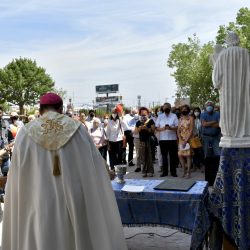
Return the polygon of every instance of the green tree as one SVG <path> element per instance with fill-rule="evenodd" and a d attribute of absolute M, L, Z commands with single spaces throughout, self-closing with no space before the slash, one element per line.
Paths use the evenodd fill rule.
<path fill-rule="evenodd" d="M 235 22 L 231 22 L 230 21 L 228 25 L 221 25 L 217 33 L 216 39 L 216 43 L 219 44 L 224 44 L 226 36 L 229 31 L 233 31 L 237 33 L 239 35 L 240 39 L 240 46 L 245 48 L 250 49 L 250 10 L 247 8 L 241 8 L 238 12 L 236 17 L 236 21 Z"/>
<path fill-rule="evenodd" d="M 209 62 L 209 58 L 213 51 L 214 42 L 209 42 L 203 45 L 201 45 L 199 40 L 195 34 L 192 38 L 189 37 L 187 42 L 172 45 L 172 50 L 170 53 L 168 60 L 168 66 L 174 70 L 172 75 L 175 79 L 177 86 L 177 91 L 176 95 L 179 97 L 190 97 L 192 103 L 190 104 L 202 106 L 206 100 L 218 101 L 218 92 L 213 88 L 212 81 L 212 68 Z M 250 10 L 247 8 L 241 8 L 237 14 L 235 22 L 231 22 L 227 25 L 221 25 L 218 30 L 217 35 L 215 40 L 216 44 L 220 44 L 225 45 L 225 39 L 228 32 L 233 31 L 237 33 L 240 37 L 241 47 L 250 49 Z"/>
<path fill-rule="evenodd" d="M 37 62 L 30 59 L 24 58 L 18 58 L 20 59 L 15 59 L 7 65 L 7 66 L 0 70 L 0 82 L 1 96 L 4 100 L 15 104 L 19 106 L 21 115 L 24 111 L 24 105 L 32 105 L 36 104 L 40 96 L 45 93 L 49 91 L 53 90 L 54 83 L 51 77 L 46 72 L 44 68 L 37 66 Z"/>
<path fill-rule="evenodd" d="M 187 43 L 180 43 L 172 46 L 172 50 L 170 53 L 168 60 L 168 66 L 175 71 L 171 74 L 175 79 L 177 86 L 177 91 L 176 95 L 179 97 L 189 97 L 192 105 L 196 105 L 201 106 L 208 100 L 218 101 L 218 94 L 213 87 L 212 80 L 212 68 L 209 62 L 209 58 L 213 51 L 213 44 L 214 43 L 210 42 L 201 46 L 199 38 L 194 34 L 192 38 L 189 36 Z"/>

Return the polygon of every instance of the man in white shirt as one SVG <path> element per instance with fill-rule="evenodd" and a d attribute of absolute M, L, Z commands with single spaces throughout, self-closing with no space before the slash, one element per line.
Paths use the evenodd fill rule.
<path fill-rule="evenodd" d="M 125 116 L 123 117 L 124 133 L 124 134 L 126 138 L 126 142 L 127 142 L 129 146 L 128 163 L 129 166 L 134 166 L 133 159 L 134 143 L 133 139 L 132 126 L 131 128 L 130 123 L 133 118 L 130 113 L 130 111 L 129 109 L 125 109 Z"/>
<path fill-rule="evenodd" d="M 171 174 L 173 177 L 177 177 L 176 170 L 176 157 L 178 149 L 177 146 L 177 137 L 176 133 L 178 125 L 178 119 L 176 115 L 170 112 L 171 110 L 171 106 L 169 103 L 165 103 L 163 107 L 164 113 L 160 115 L 159 116 L 156 122 L 156 129 L 159 133 L 159 141 L 163 162 L 163 174 L 162 172 L 161 177 L 168 176 L 168 153 L 170 157 L 170 170 Z"/>

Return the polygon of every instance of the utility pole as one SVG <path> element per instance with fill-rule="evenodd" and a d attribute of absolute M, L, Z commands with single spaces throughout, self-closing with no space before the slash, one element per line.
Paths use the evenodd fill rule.
<path fill-rule="evenodd" d="M 139 95 L 137 96 L 138 104 L 138 110 L 141 106 L 141 95 Z"/>

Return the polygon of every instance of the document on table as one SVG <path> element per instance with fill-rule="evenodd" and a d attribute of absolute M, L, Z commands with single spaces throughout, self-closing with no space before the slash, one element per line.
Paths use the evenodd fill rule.
<path fill-rule="evenodd" d="M 130 185 L 124 185 L 124 187 L 120 190 L 128 192 L 143 192 L 144 188 L 144 186 L 140 186 Z"/>

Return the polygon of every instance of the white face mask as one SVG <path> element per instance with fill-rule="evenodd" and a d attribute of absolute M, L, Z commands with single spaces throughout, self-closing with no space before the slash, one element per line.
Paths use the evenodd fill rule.
<path fill-rule="evenodd" d="M 201 112 L 196 112 L 198 111 L 194 112 L 195 116 L 198 117 L 200 113 Z"/>
<path fill-rule="evenodd" d="M 139 120 L 139 115 L 138 114 L 134 114 L 134 116 L 135 120 Z"/>
<path fill-rule="evenodd" d="M 108 119 L 105 119 L 103 120 L 104 124 L 108 124 Z"/>
<path fill-rule="evenodd" d="M 117 115 L 116 113 L 112 113 L 113 120 L 114 119 L 118 116 Z"/>

